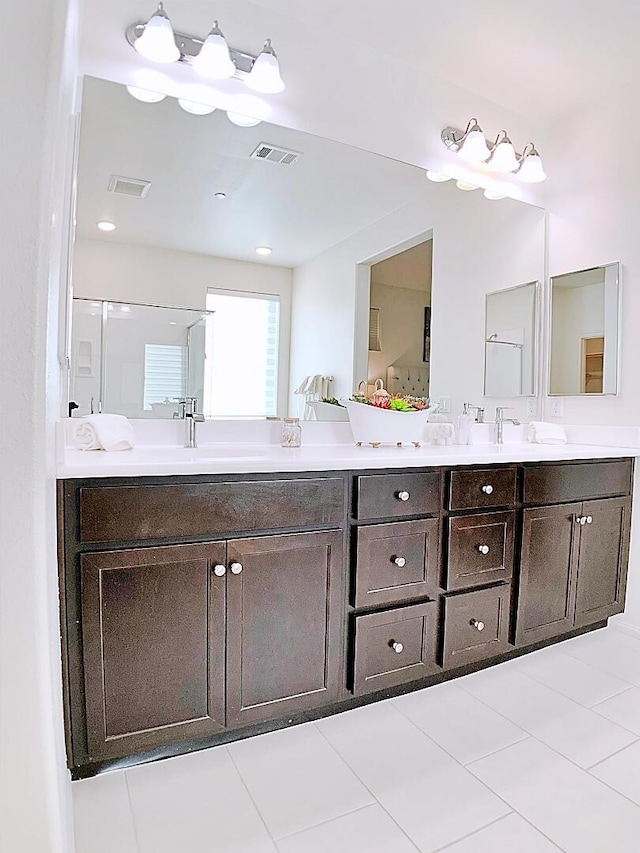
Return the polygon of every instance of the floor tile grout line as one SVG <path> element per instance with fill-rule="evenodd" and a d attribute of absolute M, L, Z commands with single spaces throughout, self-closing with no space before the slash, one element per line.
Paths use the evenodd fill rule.
<path fill-rule="evenodd" d="M 591 770 L 587 771 L 592 778 L 602 784 L 616 794 L 629 802 L 638 809 L 640 809 L 640 803 L 634 800 L 626 794 L 622 792 L 616 788 L 611 784 L 605 780 L 591 773 Z"/>
<path fill-rule="evenodd" d="M 261 822 L 264 827 L 268 837 L 277 849 L 277 842 L 270 830 L 263 815 L 256 802 L 238 766 L 230 750 L 225 744 L 224 748 L 228 755 L 234 769 L 240 780 L 242 786 L 245 790 Z"/>
<path fill-rule="evenodd" d="M 455 845 L 467 840 L 471 838 L 478 833 L 483 831 L 512 816 L 515 812 L 511 811 L 510 813 L 501 816 L 491 821 L 484 826 L 470 832 L 462 837 L 432 851 L 430 853 L 442 853 Z"/>
<path fill-rule="evenodd" d="M 602 705 L 615 699 L 634 689 L 640 689 L 640 688 L 636 687 L 633 685 L 629 684 L 626 688 L 613 696 L 603 700 L 601 700 L 589 708 L 597 713 L 598 713 L 597 708 Z"/>
<path fill-rule="evenodd" d="M 528 737 L 532 738 L 545 747 L 549 749 L 556 754 L 576 767 L 586 773 L 588 773 L 588 768 L 586 768 L 554 747 L 544 741 L 537 735 L 524 729 L 527 733 Z M 509 722 L 515 725 L 519 725 L 509 718 L 489 705 L 481 699 L 468 691 L 464 691 L 476 699 L 482 704 L 502 717 Z M 497 750 L 495 754 L 509 747 L 508 746 Z M 524 741 L 519 741 L 514 744 L 521 743 Z M 470 762 L 469 766 L 475 762 L 475 759 L 474 762 Z M 625 728 L 624 731 L 628 731 Z M 626 744 L 629 746 L 632 744 Z"/>
<path fill-rule="evenodd" d="M 358 813 L 367 809 L 380 805 L 374 797 L 374 801 L 335 816 L 327 818 L 303 828 L 279 837 L 275 839 L 276 846 L 281 841 L 291 839 L 310 831 Z"/>
<path fill-rule="evenodd" d="M 130 810 L 134 835 L 134 839 L 138 853 L 143 853 L 136 819 L 136 815 L 131 794 L 129 783 L 129 779 L 127 770 L 123 770 L 127 798 Z"/>
<path fill-rule="evenodd" d="M 420 849 L 417 845 L 404 829 L 388 811 L 371 790 L 367 784 L 361 778 L 318 726 L 314 722 L 313 724 L 321 736 L 338 757 L 344 763 L 373 798 L 376 804 L 380 807 L 393 823 L 407 839 L 412 846 L 420 853 Z"/>
<path fill-rule="evenodd" d="M 562 650 L 562 653 L 574 659 L 586 664 L 599 671 L 616 678 L 627 683 L 633 687 L 640 687 L 640 683 L 633 682 L 614 673 L 600 665 L 584 660 L 579 656 L 568 651 Z"/>
<path fill-rule="evenodd" d="M 472 839 L 474 835 L 477 835 L 488 828 L 508 819 L 514 815 L 519 817 L 539 834 L 543 837 L 554 847 L 562 853 L 568 853 L 565 849 L 546 835 L 543 831 L 514 808 L 510 813 L 502 816 L 491 822 L 485 826 L 478 829 L 464 836 L 464 838 L 442 847 L 436 849 L 431 853 L 445 853 L 455 845 L 464 840 Z"/>
<path fill-rule="evenodd" d="M 595 768 L 612 758 L 620 754 L 626 750 L 632 747 L 637 745 L 640 741 L 640 737 L 637 737 L 635 741 L 617 750 L 610 755 L 604 758 L 599 760 L 593 764 L 586 769 L 590 772 Z"/>

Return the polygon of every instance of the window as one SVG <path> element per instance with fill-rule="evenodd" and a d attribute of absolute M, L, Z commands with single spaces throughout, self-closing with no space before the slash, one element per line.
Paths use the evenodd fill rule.
<path fill-rule="evenodd" d="M 144 410 L 152 410 L 153 403 L 161 403 L 167 399 L 179 398 L 186 396 L 187 376 L 187 347 L 178 345 L 167 345 L 145 344 L 144 391 Z"/>
<path fill-rule="evenodd" d="M 274 417 L 277 413 L 277 385 L 279 330 L 279 296 L 220 290 L 210 290 L 207 296 L 206 308 L 215 313 L 207 319 L 204 404 L 203 410 L 206 417 Z"/>

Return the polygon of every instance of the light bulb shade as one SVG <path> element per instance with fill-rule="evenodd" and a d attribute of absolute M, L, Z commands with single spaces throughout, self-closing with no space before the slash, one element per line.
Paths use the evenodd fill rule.
<path fill-rule="evenodd" d="M 498 172 L 512 172 L 519 168 L 519 162 L 516 156 L 514 148 L 509 138 L 505 136 L 503 140 L 495 145 L 490 160 L 488 164 L 491 169 Z"/>
<path fill-rule="evenodd" d="M 227 111 L 227 117 L 232 123 L 240 127 L 254 127 L 261 123 L 261 119 L 248 116 L 231 111 Z"/>
<path fill-rule="evenodd" d="M 544 181 L 547 177 L 543 167 L 542 160 L 538 152 L 533 149 L 531 153 L 527 154 L 524 158 L 521 166 L 517 174 L 518 178 L 523 181 L 529 183 L 536 183 Z"/>
<path fill-rule="evenodd" d="M 179 98 L 178 101 L 179 106 L 185 111 L 194 115 L 209 115 L 217 109 L 213 106 Z"/>
<path fill-rule="evenodd" d="M 463 140 L 458 151 L 460 157 L 468 162 L 483 162 L 487 160 L 490 154 L 483 132 L 476 124 L 472 129 L 468 131 Z"/>
<path fill-rule="evenodd" d="M 127 90 L 133 98 L 144 103 L 158 103 L 167 98 L 165 94 L 127 85 Z"/>
<path fill-rule="evenodd" d="M 280 73 L 279 63 L 270 39 L 267 39 L 264 46 L 263 50 L 256 59 L 246 81 L 247 86 L 257 92 L 268 94 L 276 94 L 282 92 L 285 86 Z"/>
<path fill-rule="evenodd" d="M 465 181 L 459 178 L 456 182 L 456 187 L 461 190 L 466 191 L 473 191 L 478 189 L 478 186 Z"/>
<path fill-rule="evenodd" d="M 427 170 L 426 175 L 427 179 L 433 182 L 439 183 L 448 181 L 452 179 L 451 177 L 443 173 L 437 172 L 431 170 Z"/>
<path fill-rule="evenodd" d="M 164 11 L 162 2 L 160 3 L 157 10 L 145 25 L 143 33 L 135 42 L 134 46 L 137 52 L 146 58 L 154 62 L 166 64 L 178 61 L 180 57 L 180 52 L 176 44 L 173 28 L 168 17 Z"/>
<path fill-rule="evenodd" d="M 230 78 L 234 75 L 236 68 L 231 58 L 229 48 L 225 38 L 218 25 L 216 20 L 213 27 L 192 64 L 195 71 L 199 74 L 209 79 L 221 80 Z"/>
<path fill-rule="evenodd" d="M 501 200 L 507 197 L 505 194 L 499 191 L 490 189 L 485 189 L 483 194 L 486 199 L 491 200 Z"/>

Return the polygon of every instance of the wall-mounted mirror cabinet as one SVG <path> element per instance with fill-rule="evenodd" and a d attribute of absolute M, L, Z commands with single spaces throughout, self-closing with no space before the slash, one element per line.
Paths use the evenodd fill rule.
<path fill-rule="evenodd" d="M 577 395 L 614 395 L 618 394 L 620 309 L 620 263 L 613 263 L 608 265 L 552 277 L 551 282 L 550 395 L 572 396 Z"/>
<path fill-rule="evenodd" d="M 136 101 L 121 84 L 85 77 L 80 128 L 76 228 L 72 267 L 73 297 L 89 301 L 214 311 L 215 334 L 205 345 L 207 371 L 200 403 L 208 417 L 316 416 L 319 408 L 308 405 L 323 396 L 349 396 L 360 380 L 413 383 L 431 397 L 449 396 L 452 415 L 461 410 L 463 400 L 480 401 L 483 385 L 484 300 L 487 292 L 544 276 L 544 211 L 509 198 L 489 202 L 480 191 L 460 192 L 453 182 L 438 185 L 426 180 L 424 169 L 326 139 L 264 122 L 252 127 L 238 127 L 219 109 L 208 115 L 187 114 L 172 97 L 155 104 Z M 126 403 L 103 392 L 102 408 L 133 416 L 162 416 L 160 404 L 150 409 L 144 347 L 112 370 L 126 375 Z M 370 308 L 377 308 L 379 349 L 369 350 Z M 77 395 L 77 360 L 69 375 L 69 401 Z M 106 221 L 116 228 L 102 231 L 97 224 Z M 72 329 L 73 347 L 82 338 Z"/>
<path fill-rule="evenodd" d="M 485 308 L 485 358 L 484 395 L 491 398 L 512 398 L 524 396 L 535 396 L 537 392 L 537 376 L 539 352 L 538 343 L 538 293 L 539 287 L 537 282 L 531 282 L 523 285 L 487 294 Z"/>

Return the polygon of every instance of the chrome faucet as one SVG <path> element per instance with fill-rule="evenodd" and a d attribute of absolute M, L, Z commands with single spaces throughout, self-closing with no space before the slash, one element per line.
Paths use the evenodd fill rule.
<path fill-rule="evenodd" d="M 469 403 L 464 403 L 464 407 L 468 410 L 469 409 L 475 410 L 476 413 L 475 418 L 475 423 L 484 423 L 484 419 L 485 409 L 482 407 L 475 406 Z"/>
<path fill-rule="evenodd" d="M 197 412 L 198 401 L 198 397 L 186 397 L 175 400 L 179 406 L 179 411 L 174 413 L 173 417 L 177 419 L 181 419 L 185 420 L 185 448 L 197 448 L 196 435 L 196 423 L 205 421 L 204 414 Z"/>
<path fill-rule="evenodd" d="M 495 442 L 498 446 L 503 444 L 503 424 L 507 422 L 516 425 L 520 425 L 520 421 L 514 418 L 504 418 L 504 414 L 505 409 L 509 409 L 513 407 L 496 407 L 495 424 Z"/>

